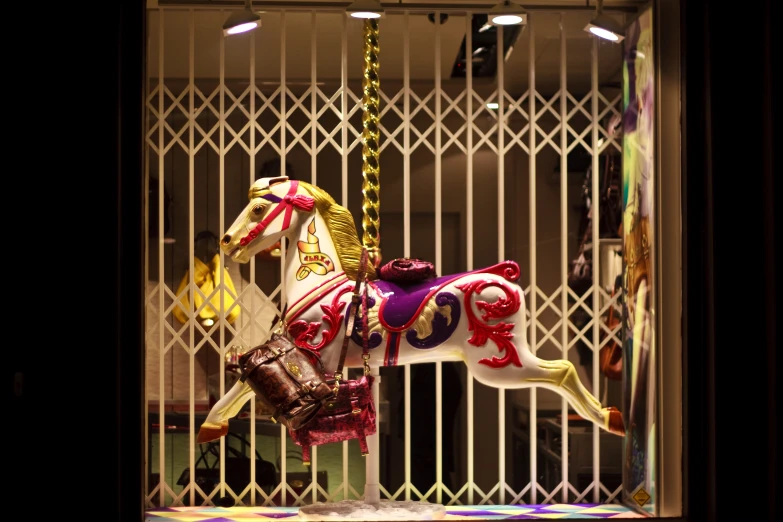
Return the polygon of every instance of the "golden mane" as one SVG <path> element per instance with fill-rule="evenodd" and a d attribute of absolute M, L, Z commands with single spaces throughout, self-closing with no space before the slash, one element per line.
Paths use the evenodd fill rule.
<path fill-rule="evenodd" d="M 363 246 L 359 240 L 353 216 L 347 209 L 341 206 L 325 191 L 313 185 L 303 181 L 299 181 L 299 185 L 303 188 L 314 198 L 316 207 L 329 228 L 330 234 L 343 270 L 352 280 L 356 280 Z M 370 261 L 366 268 L 367 280 L 376 280 L 376 270 Z"/>

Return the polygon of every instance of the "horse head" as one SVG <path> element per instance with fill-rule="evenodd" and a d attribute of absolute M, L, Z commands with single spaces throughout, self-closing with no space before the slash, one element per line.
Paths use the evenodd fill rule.
<path fill-rule="evenodd" d="M 239 263 L 247 263 L 260 251 L 274 244 L 290 230 L 297 229 L 303 212 L 308 214 L 314 210 L 315 200 L 295 182 L 283 176 L 269 178 L 261 178 L 255 181 L 249 191 L 249 202 L 222 237 L 220 245 L 226 256 Z"/>

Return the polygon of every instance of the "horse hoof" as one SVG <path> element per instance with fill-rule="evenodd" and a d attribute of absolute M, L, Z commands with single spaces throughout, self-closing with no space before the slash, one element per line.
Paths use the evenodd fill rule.
<path fill-rule="evenodd" d="M 204 422 L 201 426 L 198 433 L 196 443 L 205 443 L 220 439 L 220 438 L 228 433 L 228 421 L 222 421 L 219 423 Z"/>
<path fill-rule="evenodd" d="M 622 436 L 626 435 L 625 434 L 625 429 L 622 414 L 617 408 L 613 407 L 609 407 L 604 410 L 607 414 L 607 431 L 614 434 Z"/>

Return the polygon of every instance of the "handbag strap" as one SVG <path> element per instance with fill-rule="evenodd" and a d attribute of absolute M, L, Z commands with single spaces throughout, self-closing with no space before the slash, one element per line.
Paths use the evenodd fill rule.
<path fill-rule="evenodd" d="M 369 342 L 368 338 L 369 334 L 368 315 L 368 285 L 365 280 L 364 291 L 362 297 L 362 343 L 363 351 L 362 356 L 364 368 L 364 375 L 370 375 L 371 372 L 369 364 Z"/>
<path fill-rule="evenodd" d="M 604 174 L 602 188 L 602 194 L 606 194 L 608 188 L 610 177 L 610 162 L 613 162 L 612 158 L 614 157 L 610 154 L 606 154 L 606 159 L 604 167 Z"/>
<path fill-rule="evenodd" d="M 368 260 L 368 253 L 366 248 L 363 247 L 353 294 L 347 310 L 348 320 L 346 327 L 346 332 L 344 337 L 338 364 L 337 368 L 334 374 L 335 382 L 335 389 L 339 388 L 339 382 L 343 377 L 342 373 L 349 343 L 354 327 L 355 322 L 356 310 L 362 298 L 360 293 L 361 289 L 361 285 L 366 276 L 366 267 Z M 363 350 L 367 352 L 366 345 Z M 362 320 L 365 321 L 366 314 Z M 366 292 L 366 284 L 365 286 L 365 294 Z"/>

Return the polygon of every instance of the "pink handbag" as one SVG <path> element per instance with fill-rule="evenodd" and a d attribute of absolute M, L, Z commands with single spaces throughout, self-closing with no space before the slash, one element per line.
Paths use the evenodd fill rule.
<path fill-rule="evenodd" d="M 339 384 L 339 389 L 336 399 L 325 404 L 308 424 L 296 430 L 288 430 L 293 442 L 302 447 L 302 460 L 305 465 L 310 465 L 310 447 L 347 440 L 358 439 L 359 444 L 362 455 L 369 454 L 366 436 L 376 433 L 376 412 L 372 394 L 373 376 L 364 374 L 360 379 L 344 381 Z"/>
<path fill-rule="evenodd" d="M 289 433 L 294 443 L 302 447 L 302 460 L 305 465 L 310 465 L 310 447 L 348 440 L 357 439 L 363 456 L 369 453 L 366 437 L 376 433 L 376 411 L 372 391 L 373 378 L 370 374 L 368 342 L 367 307 L 367 284 L 364 285 L 364 294 L 360 296 L 360 285 L 365 276 L 365 269 L 367 261 L 367 252 L 365 248 L 362 254 L 359 271 L 353 296 L 347 312 L 349 318 L 337 369 L 334 374 L 334 379 L 327 379 L 327 384 L 338 388 L 336 397 L 325 402 L 316 415 L 305 425 L 296 429 L 289 428 Z M 362 305 L 362 324 L 364 375 L 356 380 L 342 380 L 342 372 L 351 332 L 353 332 L 357 308 L 360 301 Z"/>

